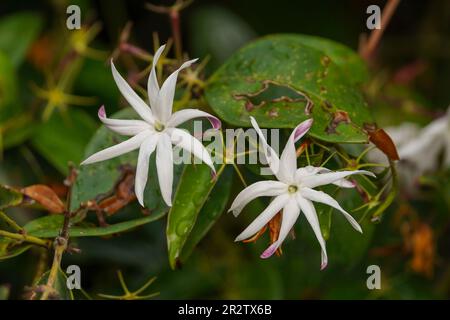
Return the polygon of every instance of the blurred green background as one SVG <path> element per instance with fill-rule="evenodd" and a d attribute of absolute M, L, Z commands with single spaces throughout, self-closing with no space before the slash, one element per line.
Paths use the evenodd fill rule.
<path fill-rule="evenodd" d="M 406 201 L 400 200 L 388 210 L 381 225 L 366 227 L 364 238 L 350 232 L 344 241 L 329 241 L 330 264 L 326 270 L 319 271 L 320 250 L 309 228 L 297 228 L 297 240 L 285 242 L 283 256 L 265 260 L 258 259 L 266 244 L 263 240 L 253 244 L 238 244 L 231 241 L 253 217 L 243 214 L 238 220 L 226 213 L 202 241 L 182 270 L 172 271 L 168 265 L 163 221 L 152 223 L 132 232 L 113 238 L 86 238 L 74 240 L 83 254 L 66 255 L 62 265 L 79 264 L 82 270 L 82 287 L 90 293 L 121 293 L 115 270 L 121 269 L 130 288 L 137 288 L 151 276 L 158 277 L 152 288 L 160 293 L 159 298 L 296 299 L 431 299 L 446 299 L 450 297 L 450 255 L 449 182 L 444 177 L 442 193 L 426 190 L 414 200 Z M 82 8 L 82 23 L 101 22 L 101 31 L 88 46 L 109 55 L 117 45 L 120 32 L 128 21 L 134 22 L 129 40 L 152 53 L 152 33 L 157 31 L 162 43 L 172 35 L 167 16 L 145 10 L 145 0 L 25 1 L 2 0 L 0 4 L 0 32 L 6 16 L 23 11 L 29 12 L 22 22 L 35 24 L 38 36 L 21 34 L 21 24 L 6 27 L 10 32 L 0 33 L 0 79 L 5 89 L 13 77 L 17 78 L 18 87 L 0 93 L 2 103 L 17 96 L 19 102 L 5 112 L 0 113 L 0 122 L 12 126 L 26 120 L 26 124 L 3 135 L 0 169 L 0 183 L 19 186 L 42 182 L 53 184 L 64 180 L 67 160 L 78 163 L 83 156 L 84 148 L 99 124 L 96 118 L 97 106 L 106 104 L 110 113 L 119 109 L 118 94 L 105 59 L 86 58 L 76 71 L 77 75 L 71 82 L 71 94 L 96 98 L 84 106 L 69 106 L 69 116 L 77 119 L 76 125 L 68 126 L 56 112 L 44 126 L 35 113 L 30 119 L 25 116 L 30 108 L 41 108 L 45 103 L 35 97 L 32 83 L 45 87 L 47 69 L 46 62 L 64 51 L 64 43 L 71 34 L 65 27 L 67 4 L 77 4 Z M 399 6 L 381 42 L 379 50 L 371 66 L 373 80 L 367 93 L 374 115 L 381 126 L 392 125 L 425 113 L 425 124 L 433 115 L 445 113 L 450 96 L 450 2 L 443 0 L 430 1 L 402 1 Z M 384 5 L 386 1 L 311 1 L 265 0 L 251 1 L 231 0 L 215 1 L 197 0 L 181 13 L 183 48 L 191 57 L 210 58 L 206 73 L 211 73 L 237 49 L 258 36 L 275 33 L 302 33 L 330 38 L 357 50 L 360 34 L 368 32 L 365 26 L 367 5 L 374 4 Z M 24 287 L 31 283 L 40 251 L 30 251 L 20 257 L 0 262 L 0 284 L 10 284 L 12 298 L 21 298 Z M 367 266 L 380 265 L 382 276 L 382 289 L 370 291 L 366 288 Z M 20 221 L 25 221 L 39 213 L 22 209 L 14 214 Z M 10 50 L 8 36 L 15 35 L 18 57 L 14 59 Z M 21 42 L 26 42 L 28 37 L 36 38 L 26 52 L 20 53 Z M 335 219 L 333 228 L 349 228 L 342 219 Z M 154 4 L 171 4 L 171 1 L 155 1 Z M 297 225 L 306 224 L 301 218 Z M 138 210 L 136 205 L 128 210 Z"/>

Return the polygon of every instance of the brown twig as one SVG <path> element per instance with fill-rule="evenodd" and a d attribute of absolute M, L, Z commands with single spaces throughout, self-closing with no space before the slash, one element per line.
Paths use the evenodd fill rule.
<path fill-rule="evenodd" d="M 175 55 L 178 60 L 182 60 L 182 44 L 180 24 L 180 11 L 187 7 L 191 4 L 193 0 L 176 0 L 172 6 L 162 6 L 156 5 L 149 3 L 146 4 L 147 9 L 154 12 L 162 14 L 166 14 L 169 16 L 171 24 L 173 40 L 174 40 Z"/>
<path fill-rule="evenodd" d="M 66 204 L 66 209 L 64 212 L 64 219 L 62 228 L 59 235 L 55 238 L 54 245 L 54 255 L 52 264 L 46 285 L 44 287 L 40 300 L 47 300 L 50 294 L 54 293 L 55 290 L 54 287 L 61 264 L 63 254 L 67 250 L 68 246 L 69 239 L 70 221 L 72 214 L 70 210 L 71 200 L 71 189 L 72 185 L 69 185 Z M 71 176 L 75 176 L 75 170 L 72 166 L 71 171 Z M 75 214 L 79 212 L 76 210 Z"/>
<path fill-rule="evenodd" d="M 364 60 L 369 61 L 372 57 L 381 39 L 383 34 L 389 23 L 400 1 L 401 0 L 389 0 L 386 5 L 383 9 L 381 16 L 381 24 L 380 29 L 374 29 L 370 34 L 370 35 L 367 41 L 364 37 L 360 44 L 360 48 L 359 52 L 361 56 Z"/>

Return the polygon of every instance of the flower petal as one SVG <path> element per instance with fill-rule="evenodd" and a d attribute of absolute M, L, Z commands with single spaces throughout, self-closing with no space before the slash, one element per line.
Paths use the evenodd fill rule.
<path fill-rule="evenodd" d="M 183 109 L 171 115 L 170 119 L 168 120 L 167 125 L 169 127 L 176 127 L 181 124 L 189 120 L 196 118 L 202 117 L 206 117 L 210 122 L 214 129 L 220 129 L 221 125 L 221 121 L 216 117 L 206 112 L 196 109 Z"/>
<path fill-rule="evenodd" d="M 235 199 L 232 204 L 229 210 L 233 212 L 234 216 L 238 216 L 238 215 L 247 204 L 256 198 L 264 196 L 278 196 L 284 193 L 287 193 L 287 185 L 281 182 L 277 181 L 259 181 L 249 186 L 240 192 Z"/>
<path fill-rule="evenodd" d="M 316 202 L 322 203 L 330 206 L 340 211 L 345 217 L 353 227 L 353 228 L 362 233 L 362 229 L 355 219 L 340 206 L 338 202 L 329 195 L 324 192 L 315 190 L 308 188 L 301 188 L 300 192 L 301 196 L 309 200 Z"/>
<path fill-rule="evenodd" d="M 161 55 L 165 48 L 165 45 L 162 45 L 155 53 L 153 57 L 152 66 L 150 74 L 148 79 L 147 88 L 150 105 L 154 113 L 157 114 L 156 110 L 159 98 L 159 94 L 160 90 L 156 74 L 156 66 L 159 59 Z"/>
<path fill-rule="evenodd" d="M 252 117 L 250 117 L 251 122 L 259 137 L 259 145 L 261 149 L 262 147 L 267 162 L 273 174 L 279 178 L 277 175 L 279 170 L 280 164 L 280 160 L 278 156 L 271 146 L 268 144 L 256 120 Z"/>
<path fill-rule="evenodd" d="M 133 108 L 140 116 L 144 120 L 152 124 L 154 120 L 152 112 L 150 108 L 134 91 L 116 69 L 114 64 L 111 59 L 111 67 L 113 76 L 117 86 L 123 96 Z"/>
<path fill-rule="evenodd" d="M 297 181 L 297 183 L 301 183 L 301 179 L 307 176 L 311 176 L 316 174 L 319 173 L 326 173 L 331 172 L 331 170 L 324 167 L 323 167 L 306 166 L 298 169 L 295 174 L 295 181 Z M 355 187 L 355 183 L 344 178 L 331 183 L 333 184 L 343 188 L 353 188 Z"/>
<path fill-rule="evenodd" d="M 261 212 L 258 216 L 240 235 L 236 237 L 235 241 L 241 241 L 251 237 L 259 231 L 265 225 L 285 206 L 289 199 L 289 196 L 286 194 L 282 194 L 284 195 L 277 196 L 268 206 L 265 210 Z"/>
<path fill-rule="evenodd" d="M 293 183 L 295 178 L 295 173 L 297 169 L 297 159 L 295 146 L 295 142 L 305 135 L 308 131 L 312 125 L 314 119 L 309 119 L 302 122 L 295 128 L 291 134 L 281 155 L 280 160 L 279 179 L 287 183 Z"/>
<path fill-rule="evenodd" d="M 306 120 L 301 123 L 294 129 L 293 133 L 294 139 L 294 143 L 296 142 L 304 136 L 309 130 L 312 126 L 313 124 L 313 120 L 312 118 Z"/>
<path fill-rule="evenodd" d="M 303 186 L 311 188 L 336 182 L 348 176 L 358 174 L 363 174 L 375 177 L 375 175 L 371 172 L 363 170 L 356 170 L 352 171 L 341 171 L 325 173 L 308 176 L 301 179 L 301 182 Z"/>
<path fill-rule="evenodd" d="M 421 129 L 417 137 L 400 146 L 398 152 L 401 160 L 411 160 L 413 163 L 421 161 L 426 162 L 435 162 L 438 153 L 443 145 L 446 134 L 450 134 L 445 130 L 448 130 L 448 125 L 446 117 L 442 117 L 436 120 L 435 120 L 425 127 L 426 128 Z M 428 169 L 430 166 L 418 163 L 419 167 L 422 167 Z M 432 164 L 430 169 L 436 167 L 436 163 Z"/>
<path fill-rule="evenodd" d="M 300 209 L 294 197 L 290 197 L 290 198 L 286 204 L 283 209 L 282 217 L 282 221 L 279 235 L 277 241 L 268 248 L 262 253 L 260 257 L 264 259 L 268 258 L 274 254 L 274 253 L 279 247 L 283 242 L 287 236 L 297 220 L 300 213 Z"/>
<path fill-rule="evenodd" d="M 297 202 L 305 216 L 307 220 L 311 226 L 316 237 L 321 247 L 321 271 L 327 266 L 328 261 L 325 241 L 322 235 L 319 222 L 315 208 L 310 200 L 304 199 L 301 195 L 297 194 L 296 196 Z"/>
<path fill-rule="evenodd" d="M 150 126 L 147 122 L 140 120 L 131 120 L 127 119 L 125 120 L 119 119 L 115 119 L 107 118 L 104 106 L 102 106 L 98 111 L 98 117 L 107 128 L 119 134 L 124 135 L 136 135 L 141 132 L 145 130 L 150 128 Z"/>
<path fill-rule="evenodd" d="M 167 78 L 163 84 L 159 93 L 159 100 L 156 107 L 160 122 L 166 123 L 169 119 L 172 113 L 172 108 L 174 97 L 178 73 L 182 70 L 190 66 L 199 59 L 194 59 L 185 62 L 175 71 Z M 156 111 L 156 109 L 153 110 Z"/>
<path fill-rule="evenodd" d="M 131 138 L 111 147 L 107 148 L 92 155 L 82 162 L 81 165 L 89 164 L 110 159 L 116 157 L 134 150 L 138 148 L 147 137 L 153 133 L 148 131 L 144 131 Z"/>
<path fill-rule="evenodd" d="M 172 195 L 173 177 L 173 151 L 171 141 L 169 135 L 165 134 L 161 134 L 158 140 L 157 146 L 156 157 L 156 162 L 159 184 L 161 193 L 164 200 L 168 206 L 172 206 L 172 202 L 171 199 Z"/>
<path fill-rule="evenodd" d="M 175 128 L 170 130 L 171 136 L 170 134 L 172 144 L 176 145 L 189 152 L 202 161 L 206 164 L 215 172 L 215 169 L 211 158 L 208 152 L 201 142 L 184 130 Z"/>
<path fill-rule="evenodd" d="M 149 159 L 151 155 L 154 151 L 156 147 L 159 135 L 155 134 L 150 136 L 141 144 L 138 157 L 137 164 L 135 179 L 135 193 L 138 201 L 140 205 L 144 207 L 144 192 L 148 177 L 149 163 Z"/>

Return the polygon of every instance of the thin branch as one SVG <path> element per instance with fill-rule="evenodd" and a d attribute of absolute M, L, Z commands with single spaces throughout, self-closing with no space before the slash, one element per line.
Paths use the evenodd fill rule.
<path fill-rule="evenodd" d="M 40 299 L 43 300 L 47 300 L 50 293 L 54 292 L 54 287 L 57 277 L 61 265 L 62 257 L 68 245 L 70 220 L 71 215 L 69 211 L 65 211 L 63 227 L 60 233 L 60 236 L 56 237 L 54 243 L 54 256 L 52 264 L 46 285 Z"/>
<path fill-rule="evenodd" d="M 7 225 L 19 232 L 23 232 L 23 228 L 19 226 L 16 222 L 7 215 L 4 212 L 0 211 L 0 219 L 4 221 Z"/>
<path fill-rule="evenodd" d="M 52 264 L 48 278 L 47 283 L 41 296 L 40 300 L 47 300 L 50 294 L 54 292 L 54 287 L 57 277 L 59 271 L 61 266 L 62 257 L 64 253 L 67 249 L 69 240 L 70 220 L 72 216 L 70 211 L 71 201 L 71 189 L 72 185 L 70 185 L 67 195 L 66 208 L 64 215 L 64 219 L 62 228 L 59 235 L 55 238 L 54 245 L 54 255 Z M 72 166 L 71 171 L 71 177 L 76 171 Z M 76 210 L 74 214 L 79 213 Z"/>
<path fill-rule="evenodd" d="M 30 243 L 47 248 L 49 247 L 49 242 L 40 238 L 28 235 L 24 233 L 25 234 L 14 233 L 3 230 L 0 230 L 0 236 L 16 240 Z"/>
<path fill-rule="evenodd" d="M 389 0 L 386 5 L 383 9 L 381 16 L 381 23 L 380 29 L 374 29 L 371 33 L 368 40 L 363 40 L 360 46 L 360 53 L 361 57 L 367 61 L 369 61 L 373 55 L 381 39 L 383 34 L 387 27 L 400 1 L 401 0 Z"/>
<path fill-rule="evenodd" d="M 166 14 L 169 16 L 171 24 L 173 40 L 174 40 L 175 55 L 178 61 L 182 59 L 182 44 L 180 24 L 180 12 L 191 4 L 193 0 L 178 0 L 171 6 L 165 6 L 155 5 L 151 3 L 146 3 L 146 8 L 154 12 L 162 14 Z"/>

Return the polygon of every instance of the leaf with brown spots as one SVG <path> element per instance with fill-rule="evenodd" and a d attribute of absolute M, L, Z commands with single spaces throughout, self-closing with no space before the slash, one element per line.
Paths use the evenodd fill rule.
<path fill-rule="evenodd" d="M 368 137 L 362 125 L 373 121 L 360 87 L 367 75 L 364 64 L 352 50 L 330 40 L 301 35 L 287 34 L 279 34 L 265 37 L 252 42 L 235 53 L 211 76 L 205 87 L 205 98 L 211 107 L 223 121 L 235 126 L 250 126 L 250 116 L 254 117 L 262 128 L 294 128 L 301 122 L 312 117 L 315 123 L 307 135 L 331 143 L 368 143 Z M 342 117 L 333 122 L 336 116 L 347 115 L 351 121 L 346 121 Z"/>
<path fill-rule="evenodd" d="M 22 189 L 21 192 L 25 195 L 34 200 L 40 204 L 52 213 L 61 213 L 65 210 L 65 206 L 61 200 L 53 190 L 49 187 L 45 185 L 33 185 Z"/>

